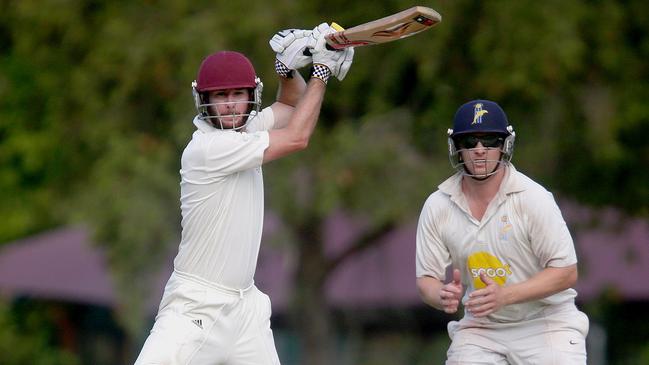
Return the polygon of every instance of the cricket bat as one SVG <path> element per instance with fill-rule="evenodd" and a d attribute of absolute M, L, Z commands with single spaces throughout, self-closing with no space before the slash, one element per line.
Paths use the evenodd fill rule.
<path fill-rule="evenodd" d="M 442 19 L 440 14 L 434 10 L 430 8 L 422 6 L 415 6 L 410 8 L 386 17 L 369 22 L 346 29 L 344 29 L 334 22 L 331 26 L 339 31 L 325 36 L 328 46 L 334 49 L 343 49 L 349 47 L 356 47 L 384 43 L 408 37 L 414 35 L 431 28 L 439 23 Z"/>

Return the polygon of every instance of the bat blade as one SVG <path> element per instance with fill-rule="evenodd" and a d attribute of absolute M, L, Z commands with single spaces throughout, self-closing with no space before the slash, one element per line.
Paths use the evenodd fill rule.
<path fill-rule="evenodd" d="M 416 6 L 395 14 L 366 23 L 330 34 L 326 36 L 327 43 L 331 48 L 338 49 L 343 49 L 349 47 L 356 47 L 389 42 L 411 36 L 431 28 L 441 22 L 441 15 L 431 8 L 420 6 Z"/>

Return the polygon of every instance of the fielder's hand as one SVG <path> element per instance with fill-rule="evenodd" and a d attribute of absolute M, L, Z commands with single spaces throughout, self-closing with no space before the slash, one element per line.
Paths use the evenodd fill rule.
<path fill-rule="evenodd" d="M 458 269 L 454 269 L 453 274 L 453 281 L 444 285 L 440 290 L 440 304 L 442 305 L 444 312 L 449 313 L 455 313 L 458 309 L 463 293 L 463 287 L 461 281 L 461 274 Z"/>
<path fill-rule="evenodd" d="M 466 304 L 467 310 L 475 317 L 485 317 L 497 311 L 501 308 L 506 305 L 504 289 L 492 279 L 482 272 L 480 276 L 481 281 L 486 285 L 483 289 L 476 290 L 469 295 L 469 299 Z"/>
<path fill-rule="evenodd" d="M 311 63 L 312 59 L 309 53 L 305 54 L 304 49 L 313 47 L 312 30 L 292 29 L 287 29 L 277 32 L 269 41 L 270 46 L 276 53 L 276 59 L 292 71 L 303 67 Z"/>
<path fill-rule="evenodd" d="M 336 31 L 325 22 L 314 29 L 312 36 L 316 41 L 315 47 L 311 51 L 314 65 L 319 64 L 326 66 L 330 70 L 332 75 L 336 76 L 339 80 L 343 80 L 350 68 L 353 60 L 354 52 L 353 46 L 342 50 L 329 50 L 326 46 L 327 44 L 325 38 L 326 35 Z M 313 36 L 319 33 L 316 38 Z"/>

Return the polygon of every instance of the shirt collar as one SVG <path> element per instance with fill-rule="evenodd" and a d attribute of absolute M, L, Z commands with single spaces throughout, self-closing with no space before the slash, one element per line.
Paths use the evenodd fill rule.
<path fill-rule="evenodd" d="M 197 115 L 194 118 L 193 123 L 197 128 L 199 130 L 204 133 L 209 133 L 217 131 L 225 131 L 215 127 Z M 239 131 L 247 131 L 251 120 L 257 115 L 257 111 L 251 111 L 248 123 L 246 127 Z"/>
<path fill-rule="evenodd" d="M 503 193 L 508 195 L 514 193 L 520 192 L 526 190 L 526 187 L 522 178 L 522 176 L 515 168 L 512 164 L 507 164 L 507 168 L 505 177 L 502 182 L 500 191 Z"/>
<path fill-rule="evenodd" d="M 519 192 L 525 190 L 525 186 L 518 172 L 512 164 L 507 164 L 505 168 L 505 174 L 499 190 L 499 194 L 509 194 Z M 437 187 L 440 191 L 454 198 L 456 198 L 462 195 L 461 184 L 463 176 L 462 172 L 457 172 L 442 183 Z"/>
<path fill-rule="evenodd" d="M 200 131 L 204 133 L 210 133 L 218 130 L 214 127 L 204 120 L 197 115 L 194 119 L 193 123 L 197 128 Z"/>

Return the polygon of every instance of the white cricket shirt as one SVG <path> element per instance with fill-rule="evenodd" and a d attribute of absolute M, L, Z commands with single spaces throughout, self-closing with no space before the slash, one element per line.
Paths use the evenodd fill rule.
<path fill-rule="evenodd" d="M 506 167 L 505 175 L 498 192 L 488 207 L 481 221 L 476 220 L 471 214 L 461 187 L 462 174 L 457 173 L 438 186 L 438 190 L 429 196 L 424 205 L 418 223 L 416 257 L 416 277 L 429 276 L 445 281 L 446 267 L 451 264 L 462 272 L 462 282 L 466 289 L 463 304 L 468 298 L 468 294 L 485 286 L 479 278 L 480 272 L 484 272 L 501 286 L 525 281 L 547 267 L 564 267 L 577 263 L 573 241 L 560 211 L 551 193 L 510 165 Z M 506 306 L 488 317 L 488 321 L 503 322 L 518 321 L 535 316 L 548 305 L 573 302 L 577 292 L 573 289 L 567 289 L 540 300 Z M 472 315 L 465 311 L 465 318 Z"/>
<path fill-rule="evenodd" d="M 198 118 L 193 119 L 197 128 L 182 155 L 181 166 L 181 191 L 182 235 L 178 253 L 174 261 L 175 270 L 193 277 L 233 289 L 244 289 L 252 286 L 260 244 L 263 225 L 264 199 L 262 168 L 264 151 L 269 146 L 269 135 L 267 131 L 274 125 L 274 115 L 271 108 L 267 107 L 258 114 L 252 115 L 245 132 L 218 129 Z"/>

